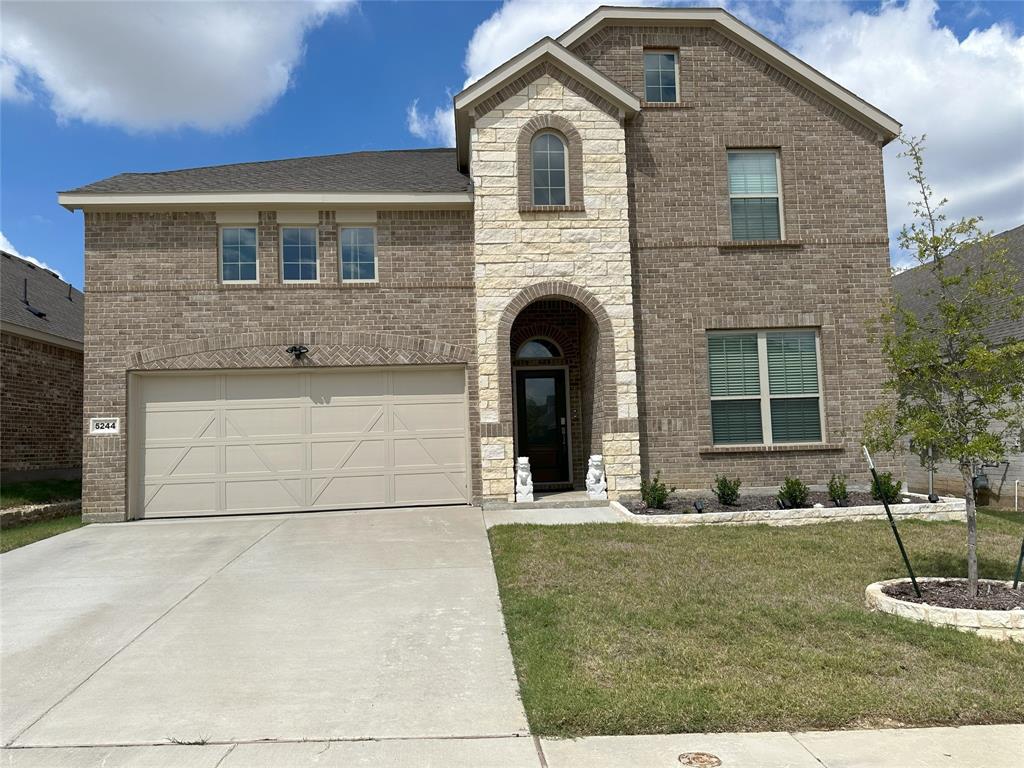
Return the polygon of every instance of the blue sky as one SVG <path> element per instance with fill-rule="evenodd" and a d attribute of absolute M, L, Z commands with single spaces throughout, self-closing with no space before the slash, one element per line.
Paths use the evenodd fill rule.
<path fill-rule="evenodd" d="M 226 6 L 225 14 L 203 15 L 196 4 L 175 4 L 172 13 L 141 14 L 110 24 L 127 7 L 103 3 L 5 5 L 0 143 L 0 230 L 17 251 L 49 264 L 77 286 L 82 284 L 82 217 L 56 205 L 56 192 L 124 171 L 144 171 L 369 149 L 433 146 L 451 141 L 447 95 L 544 34 L 558 34 L 596 4 L 577 1 L 543 7 L 530 0 L 498 2 L 372 2 L 317 5 L 293 2 L 279 10 L 268 2 Z M 981 213 L 996 227 L 1021 224 L 1024 195 L 1024 2 L 959 2 L 934 5 L 928 0 L 912 0 L 910 4 L 726 3 L 733 12 L 902 121 L 911 133 L 929 132 L 937 189 L 953 198 L 953 213 Z M 891 225 L 898 225 L 905 194 L 895 153 L 887 149 Z"/>

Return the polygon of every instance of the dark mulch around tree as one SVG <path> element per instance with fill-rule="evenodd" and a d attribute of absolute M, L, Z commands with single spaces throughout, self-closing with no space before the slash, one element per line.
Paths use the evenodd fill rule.
<path fill-rule="evenodd" d="M 770 510 L 777 509 L 777 497 L 773 495 L 752 495 L 741 493 L 735 505 L 722 505 L 710 491 L 706 494 L 684 494 L 674 493 L 670 495 L 664 509 L 654 509 L 646 507 L 640 498 L 626 499 L 621 502 L 633 513 L 651 515 L 696 513 L 694 502 L 699 499 L 703 502 L 703 513 Z M 844 506 L 857 506 L 881 504 L 870 496 L 869 492 L 850 492 L 848 500 Z M 837 506 L 829 499 L 827 492 L 812 492 L 808 496 L 807 508 L 811 508 L 816 503 L 820 503 L 827 507 Z"/>
<path fill-rule="evenodd" d="M 917 598 L 910 582 L 887 585 L 882 589 L 884 594 L 906 602 L 927 604 L 940 607 L 985 610 L 1011 610 L 1017 608 L 1024 609 L 1024 588 L 1015 590 L 1004 584 L 987 581 L 980 581 L 978 587 L 978 598 L 967 597 L 967 582 L 963 578 L 954 580 L 926 581 L 917 582 L 923 597 Z"/>

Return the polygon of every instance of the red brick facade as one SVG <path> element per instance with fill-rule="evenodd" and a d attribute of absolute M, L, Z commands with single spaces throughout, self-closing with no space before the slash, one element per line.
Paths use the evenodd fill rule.
<path fill-rule="evenodd" d="M 82 467 L 82 399 L 83 355 L 80 351 L 5 332 L 0 335 L 0 459 L 0 470 L 6 480 L 50 474 L 74 476 Z"/>

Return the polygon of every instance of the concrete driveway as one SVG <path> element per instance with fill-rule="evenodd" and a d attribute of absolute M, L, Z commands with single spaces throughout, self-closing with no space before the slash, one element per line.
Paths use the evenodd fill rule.
<path fill-rule="evenodd" d="M 528 733 L 507 645 L 481 511 L 460 507 L 286 516 L 147 522 L 91 526 L 5 554 L 0 559 L 2 586 L 2 739 L 5 746 L 30 747 L 167 744 L 171 741 L 234 744 L 264 741 L 517 737 Z M 512 739 L 532 750 L 531 739 Z"/>

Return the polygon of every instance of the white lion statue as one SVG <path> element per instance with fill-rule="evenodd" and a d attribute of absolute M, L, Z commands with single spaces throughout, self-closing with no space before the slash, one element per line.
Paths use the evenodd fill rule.
<path fill-rule="evenodd" d="M 528 457 L 518 457 L 517 461 L 515 481 L 516 499 L 517 502 L 530 502 L 534 501 L 532 476 Z"/>
<path fill-rule="evenodd" d="M 586 478 L 586 486 L 589 499 L 607 499 L 607 484 L 605 474 L 603 468 L 603 455 L 592 455 L 589 460 Z"/>

